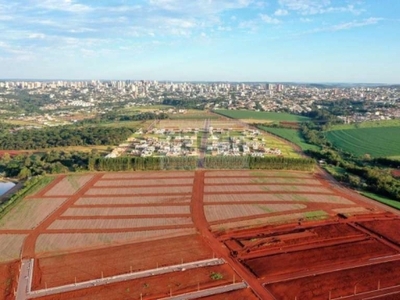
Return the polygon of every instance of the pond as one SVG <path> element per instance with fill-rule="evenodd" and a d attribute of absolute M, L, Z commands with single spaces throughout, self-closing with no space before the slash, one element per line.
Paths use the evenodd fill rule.
<path fill-rule="evenodd" d="M 0 182 L 0 196 L 4 194 L 9 190 L 15 186 L 16 185 L 12 182 Z"/>

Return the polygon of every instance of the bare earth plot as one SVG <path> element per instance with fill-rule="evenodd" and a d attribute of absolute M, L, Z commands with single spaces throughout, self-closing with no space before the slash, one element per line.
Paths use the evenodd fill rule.
<path fill-rule="evenodd" d="M 0 261 L 4 262 L 0 267 L 8 274 L 0 278 L 0 293 L 13 297 L 9 287 L 15 287 L 14 271 L 18 272 L 19 256 L 35 259 L 32 289 L 37 290 L 107 277 L 218 257 L 225 261 L 224 265 L 203 267 L 125 281 L 47 296 L 39 299 L 141 299 L 157 299 L 245 281 L 249 288 L 210 296 L 202 299 L 332 299 L 347 296 L 351 299 L 384 299 L 387 292 L 399 297 L 400 287 L 398 266 L 400 262 L 400 218 L 325 179 L 323 173 L 248 170 L 234 171 L 223 170 L 211 171 L 199 170 L 195 172 L 130 172 L 59 176 L 48 187 L 17 204 L 13 210 L 0 221 Z"/>

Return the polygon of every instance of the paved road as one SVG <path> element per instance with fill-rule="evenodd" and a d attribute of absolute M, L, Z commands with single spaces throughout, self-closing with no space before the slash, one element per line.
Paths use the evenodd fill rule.
<path fill-rule="evenodd" d="M 16 300 L 23 300 L 27 299 L 27 294 L 31 291 L 31 287 L 33 272 L 33 268 L 34 260 L 32 259 L 24 259 L 22 261 L 20 275 L 18 283 L 16 298 Z"/>
<path fill-rule="evenodd" d="M 110 283 L 114 283 L 157 275 L 181 271 L 203 267 L 211 266 L 220 265 L 226 262 L 222 259 L 215 258 L 176 265 L 143 271 L 133 273 L 129 273 L 108 277 L 78 283 L 55 287 L 47 289 L 38 290 L 30 292 L 25 299 L 29 299 L 41 297 L 45 296 L 88 288 L 95 286 L 105 285 Z"/>
<path fill-rule="evenodd" d="M 242 289 L 247 287 L 247 284 L 244 282 L 239 282 L 241 283 L 236 283 L 228 285 L 212 288 L 207 289 L 199 291 L 193 292 L 188 293 L 175 296 L 168 297 L 159 299 L 160 300 L 178 300 L 197 299 L 203 297 L 205 297 L 228 292 L 237 290 Z"/>

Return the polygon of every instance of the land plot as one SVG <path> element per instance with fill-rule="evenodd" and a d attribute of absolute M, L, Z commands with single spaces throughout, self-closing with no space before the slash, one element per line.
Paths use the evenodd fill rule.
<path fill-rule="evenodd" d="M 205 186 L 204 191 L 206 193 L 215 193 L 226 192 L 230 193 L 251 192 L 258 192 L 262 191 L 271 192 L 304 192 L 323 193 L 332 194 L 331 190 L 322 186 L 302 186 L 280 185 L 232 185 L 222 185 L 220 186 Z"/>
<path fill-rule="evenodd" d="M 332 299 L 353 295 L 356 285 L 358 293 L 377 290 L 379 284 L 382 289 L 400 284 L 400 261 L 395 261 L 376 265 L 355 268 L 329 273 L 277 283 L 267 285 L 266 288 L 278 299 L 287 300 L 291 300 L 295 298 L 302 299 L 324 300 L 329 298 L 329 292 Z"/>
<path fill-rule="evenodd" d="M 85 300 L 89 298 L 98 300 L 121 299 L 152 299 L 158 299 L 168 297 L 172 294 L 173 296 L 203 289 L 226 285 L 232 283 L 233 272 L 228 265 L 220 265 L 194 269 L 149 277 L 105 285 L 77 291 L 39 298 L 40 300 L 59 299 L 80 299 Z M 211 279 L 211 273 L 217 273 L 221 274 L 222 279 L 216 280 Z"/>
<path fill-rule="evenodd" d="M 205 177 L 223 177 L 221 178 L 230 177 L 249 177 L 247 176 L 254 177 L 270 177 L 275 178 L 279 177 L 288 178 L 286 177 L 295 178 L 303 178 L 316 179 L 312 174 L 308 172 L 292 171 L 286 171 L 264 170 L 254 170 L 256 171 L 248 170 L 225 170 L 223 171 L 206 171 Z"/>
<path fill-rule="evenodd" d="M 0 264 L 0 299 L 10 300 L 15 299 L 14 294 L 14 289 L 16 288 L 17 284 L 17 283 L 16 279 L 19 273 L 19 261 L 18 261 L 7 264 Z"/>
<path fill-rule="evenodd" d="M 256 276 L 260 278 L 283 274 L 291 274 L 296 272 L 320 269 L 327 266 L 331 266 L 333 262 L 339 265 L 351 262 L 363 261 L 373 258 L 395 254 L 398 252 L 375 240 L 367 240 L 365 241 L 355 242 L 320 248 L 310 249 L 288 253 L 278 254 L 260 257 L 244 261 L 244 264 L 249 267 Z"/>
<path fill-rule="evenodd" d="M 34 289 L 44 288 L 46 283 L 50 287 L 73 283 L 75 282 L 75 275 L 78 282 L 92 279 L 101 278 L 101 271 L 105 277 L 130 272 L 131 265 L 133 272 L 166 266 L 195 261 L 211 258 L 213 255 L 211 250 L 197 234 L 183 236 L 138 243 L 136 243 L 81 252 L 48 257 L 39 258 L 35 270 L 33 285 Z"/>
<path fill-rule="evenodd" d="M 303 122 L 311 120 L 307 117 L 287 113 L 269 112 L 262 112 L 246 110 L 230 110 L 222 109 L 220 110 L 216 110 L 215 112 L 224 116 L 235 119 L 258 119 L 266 121 L 264 122 L 271 121 L 280 121 L 299 122 Z"/>
<path fill-rule="evenodd" d="M 130 197 L 125 197 L 82 197 L 74 204 L 79 205 L 111 205 L 109 204 L 118 205 L 144 204 L 164 204 L 178 203 L 187 204 L 191 202 L 190 196 L 146 196 Z"/>
<path fill-rule="evenodd" d="M 105 187 L 112 186 L 112 187 L 116 186 L 120 187 L 127 186 L 141 186 L 164 185 L 188 185 L 193 184 L 193 178 L 180 178 L 162 179 L 158 179 L 153 179 L 131 180 L 122 180 L 124 181 L 118 180 L 103 180 L 97 181 L 94 185 L 94 187 Z"/>
<path fill-rule="evenodd" d="M 24 240 L 27 235 L 23 234 L 0 234 L 0 261 L 11 261 L 19 258 L 20 257 L 21 249 Z"/>
<path fill-rule="evenodd" d="M 166 206 L 144 207 L 123 207 L 89 208 L 69 208 L 62 216 L 72 216 L 76 217 L 91 216 L 122 216 L 151 215 L 159 215 L 166 216 L 164 215 L 186 214 L 190 215 L 190 205 L 186 206 Z"/>
<path fill-rule="evenodd" d="M 160 120 L 160 122 L 155 126 L 158 128 L 162 128 L 171 129 L 169 128 L 176 129 L 186 129 L 189 127 L 193 129 L 200 129 L 204 128 L 205 123 L 205 119 L 203 120 L 190 120 L 189 122 L 186 120 Z"/>
<path fill-rule="evenodd" d="M 400 245 L 400 219 L 392 219 L 394 220 L 380 221 L 375 221 L 361 222 L 360 224 L 365 227 L 381 235 L 386 237 L 392 241 Z"/>
<path fill-rule="evenodd" d="M 121 172 L 107 173 L 103 175 L 102 180 L 107 179 L 135 179 L 154 178 L 152 179 L 159 178 L 166 178 L 185 177 L 183 178 L 190 177 L 194 177 L 194 172 L 182 171 L 160 171 L 156 172 L 150 171 L 145 171 L 141 172 Z"/>
<path fill-rule="evenodd" d="M 84 220 L 80 219 L 76 220 L 57 220 L 50 225 L 48 229 L 113 229 L 134 228 L 151 227 L 170 226 L 189 225 L 193 223 L 190 217 L 179 217 L 177 218 L 151 218 L 129 219 L 88 219 Z"/>
<path fill-rule="evenodd" d="M 34 228 L 65 202 L 68 198 L 55 198 L 53 199 L 49 198 L 35 199 L 29 198 L 31 199 L 25 199 L 20 202 L 9 212 L 0 220 L 0 229 L 30 229 Z"/>
<path fill-rule="evenodd" d="M 181 228 L 179 229 L 165 229 L 151 230 L 117 233 L 75 233 L 53 234 L 41 234 L 37 240 L 36 249 L 38 253 L 60 253 L 80 251 L 81 249 L 87 250 L 92 248 L 107 247 L 129 243 L 133 243 L 163 239 L 167 237 L 175 237 L 188 235 L 196 233 L 194 228 Z"/>
<path fill-rule="evenodd" d="M 347 208 L 336 208 L 331 210 L 339 214 L 343 214 L 347 216 L 357 215 L 362 214 L 370 213 L 372 211 L 364 207 L 349 207 Z"/>
<path fill-rule="evenodd" d="M 259 215 L 264 215 L 270 213 L 288 211 L 303 209 L 307 208 L 307 205 L 297 204 L 239 204 L 237 205 L 205 205 L 204 209 L 207 221 L 211 222 L 220 220 L 237 218 L 250 216 L 254 216 L 255 218 Z"/>
<path fill-rule="evenodd" d="M 190 194 L 192 191 L 192 186 L 174 186 L 172 187 L 167 186 L 163 187 L 131 187 L 111 188 L 107 189 L 99 188 L 92 188 L 86 192 L 86 195 L 110 195 L 108 196 L 117 195 L 125 195 L 146 194 L 150 195 L 163 194 Z"/>
<path fill-rule="evenodd" d="M 288 246 L 294 246 L 304 244 L 311 244 L 309 243 L 317 244 L 325 241 L 342 239 L 344 240 L 351 237 L 361 237 L 366 235 L 352 227 L 346 224 L 333 224 L 329 225 L 301 229 L 295 229 L 291 231 L 276 232 L 273 228 L 272 234 L 267 232 L 264 234 L 258 232 L 254 236 L 250 236 L 244 239 L 238 239 L 243 246 L 247 247 L 256 244 L 261 245 L 263 239 L 268 240 L 268 243 L 263 244 L 263 249 L 280 247 L 281 248 Z M 269 241 L 272 239 L 273 237 L 273 241 Z"/>
<path fill-rule="evenodd" d="M 55 185 L 55 186 L 45 193 L 45 196 L 64 196 L 64 195 L 68 196 L 72 195 L 76 192 L 94 176 L 92 175 L 71 175 L 66 177 L 61 181 Z"/>
<path fill-rule="evenodd" d="M 259 298 L 254 294 L 250 288 L 246 288 L 240 290 L 229 292 L 230 293 L 219 294 L 207 297 L 200 298 L 198 299 L 205 300 L 233 300 L 231 299 L 238 300 L 259 300 Z"/>
<path fill-rule="evenodd" d="M 254 194 L 217 194 L 219 195 L 208 194 L 204 195 L 204 202 L 248 202 L 255 201 L 276 202 L 289 201 L 302 202 L 321 203 L 344 204 L 354 204 L 353 202 L 343 197 L 334 195 L 328 195 L 306 194 L 281 194 L 277 193 L 271 194 L 265 194 L 256 193 Z"/>
<path fill-rule="evenodd" d="M 250 183 L 261 184 L 265 183 L 272 184 L 290 184 L 303 185 L 301 184 L 308 185 L 321 185 L 320 181 L 316 179 L 300 178 L 293 178 L 289 177 L 285 178 L 263 177 L 247 177 L 239 178 L 241 177 L 227 178 L 220 177 L 218 178 L 213 177 L 211 178 L 205 178 L 205 184 L 243 184 Z"/>
<path fill-rule="evenodd" d="M 328 218 L 329 216 L 326 212 L 319 210 L 317 211 L 311 211 L 299 213 L 284 214 L 276 216 L 264 217 L 255 218 L 250 220 L 236 221 L 230 222 L 228 221 L 222 224 L 214 225 L 211 226 L 212 231 L 223 231 L 231 229 L 238 229 L 252 227 L 257 226 L 278 225 L 290 223 L 299 221 L 303 221 Z"/>

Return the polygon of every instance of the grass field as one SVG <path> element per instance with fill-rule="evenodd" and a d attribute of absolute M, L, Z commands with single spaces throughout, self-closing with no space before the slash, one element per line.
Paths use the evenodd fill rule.
<path fill-rule="evenodd" d="M 368 192 L 361 192 L 361 194 L 367 197 L 382 203 L 400 210 L 400 202 L 395 200 L 390 199 L 376 194 Z"/>
<path fill-rule="evenodd" d="M 341 130 L 353 129 L 366 128 L 387 127 L 393 127 L 400 126 L 400 119 L 394 119 L 396 120 L 391 120 L 373 121 L 369 121 L 360 123 L 350 124 L 342 124 L 334 125 L 328 129 L 326 130 L 328 131 Z"/>
<path fill-rule="evenodd" d="M 268 132 L 283 138 L 295 144 L 300 147 L 303 151 L 306 150 L 319 150 L 319 147 L 315 145 L 309 144 L 307 143 L 301 135 L 299 131 L 295 129 L 281 128 L 270 127 L 260 126 L 260 128 Z"/>
<path fill-rule="evenodd" d="M 338 148 L 358 156 L 368 154 L 372 157 L 380 157 L 395 156 L 400 154 L 400 126 L 398 127 L 384 127 L 366 128 L 342 130 L 328 131 L 326 134 L 327 139 L 332 142 L 333 145 Z"/>
<path fill-rule="evenodd" d="M 306 117 L 285 113 L 267 112 L 262 112 L 243 110 L 215 110 L 216 113 L 232 118 L 237 119 L 248 119 L 265 120 L 266 122 L 271 121 L 280 121 L 299 122 L 303 122 L 311 120 Z"/>

